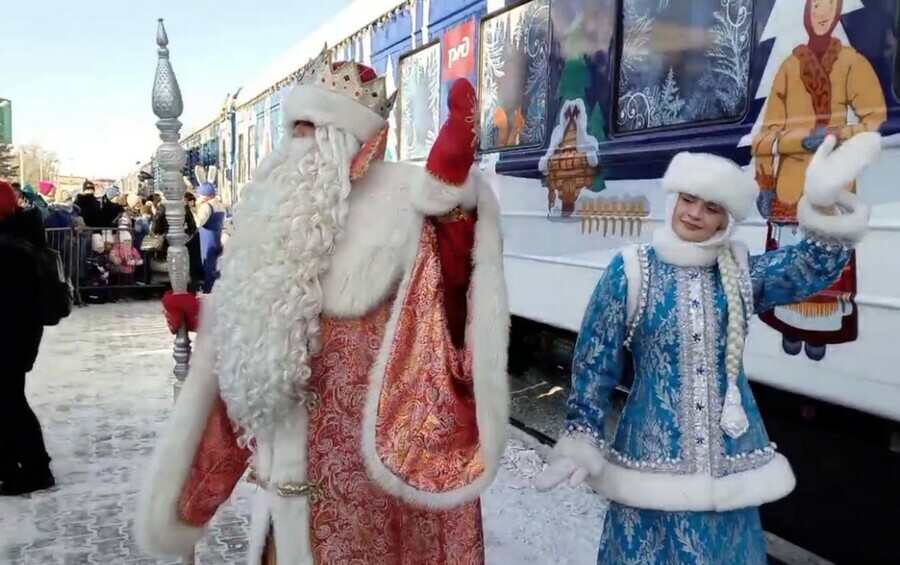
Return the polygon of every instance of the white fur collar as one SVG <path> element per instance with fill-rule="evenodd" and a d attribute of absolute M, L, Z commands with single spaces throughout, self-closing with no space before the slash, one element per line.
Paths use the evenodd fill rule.
<path fill-rule="evenodd" d="M 395 292 L 413 254 L 409 248 L 417 245 L 422 218 L 414 209 L 410 191 L 410 183 L 422 175 L 421 168 L 412 165 L 379 162 L 372 164 L 365 176 L 354 182 L 349 197 L 349 213 L 343 238 L 336 246 L 330 265 L 322 281 L 324 315 L 341 318 L 354 318 L 364 315 L 380 304 Z"/>
<path fill-rule="evenodd" d="M 703 246 L 682 240 L 667 226 L 663 226 L 653 232 L 652 245 L 657 257 L 662 261 L 680 267 L 692 267 L 711 266 L 717 262 L 718 246 Z"/>

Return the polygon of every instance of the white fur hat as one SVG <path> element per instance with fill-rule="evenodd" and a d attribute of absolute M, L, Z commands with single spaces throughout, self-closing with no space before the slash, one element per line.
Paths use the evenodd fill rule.
<path fill-rule="evenodd" d="M 668 167 L 661 181 L 664 191 L 671 193 L 686 193 L 722 206 L 736 222 L 741 222 L 748 216 L 754 206 L 759 189 L 755 179 L 731 160 L 715 155 L 704 153 L 681 152 L 675 155 Z"/>
<path fill-rule="evenodd" d="M 91 246 L 93 251 L 98 252 L 102 252 L 104 249 L 104 241 L 102 236 L 98 233 L 94 233 L 91 237 Z"/>

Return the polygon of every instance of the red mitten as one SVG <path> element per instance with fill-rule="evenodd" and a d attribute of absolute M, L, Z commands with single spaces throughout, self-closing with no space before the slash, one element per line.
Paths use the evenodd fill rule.
<path fill-rule="evenodd" d="M 199 322 L 200 300 L 194 293 L 175 293 L 171 291 L 167 291 L 164 295 L 162 301 L 169 331 L 175 334 L 183 325 L 187 326 L 188 331 L 196 332 Z"/>
<path fill-rule="evenodd" d="M 448 97 L 449 116 L 442 128 L 428 156 L 426 168 L 431 175 L 441 181 L 457 187 L 465 183 L 470 169 L 474 161 L 477 142 L 477 102 L 474 86 L 465 78 L 456 80 L 451 88 Z"/>

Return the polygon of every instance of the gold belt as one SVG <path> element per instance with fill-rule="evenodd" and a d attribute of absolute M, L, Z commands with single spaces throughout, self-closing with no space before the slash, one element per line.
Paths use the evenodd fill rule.
<path fill-rule="evenodd" d="M 273 485 L 257 476 L 252 469 L 247 478 L 247 481 L 260 487 L 267 491 L 274 492 L 279 496 L 287 498 L 298 497 L 307 497 L 313 502 L 323 498 L 323 492 L 321 488 L 312 483 L 302 483 L 290 482 L 277 485 Z"/>

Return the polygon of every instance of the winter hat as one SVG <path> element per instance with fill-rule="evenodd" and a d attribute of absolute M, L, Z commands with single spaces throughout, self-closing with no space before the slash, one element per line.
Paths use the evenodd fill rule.
<path fill-rule="evenodd" d="M 15 213 L 17 206 L 17 200 L 15 192 L 11 184 L 6 181 L 0 180 L 0 222 Z"/>
<path fill-rule="evenodd" d="M 112 185 L 105 190 L 104 194 L 107 199 L 112 200 L 120 193 L 120 189 L 116 186 Z"/>
<path fill-rule="evenodd" d="M 101 253 L 104 251 L 105 247 L 104 238 L 98 233 L 96 233 L 91 236 L 91 247 L 94 252 Z"/>
<path fill-rule="evenodd" d="M 208 183 L 201 183 L 197 189 L 197 193 L 204 197 L 212 197 L 216 195 L 216 188 L 214 184 Z"/>
<path fill-rule="evenodd" d="M 672 194 L 685 193 L 722 206 L 736 223 L 744 221 L 753 208 L 759 188 L 754 178 L 745 172 L 733 161 L 716 155 L 701 153 L 682 152 L 675 155 L 661 180 L 662 186 L 666 192 Z"/>
<path fill-rule="evenodd" d="M 126 204 L 128 208 L 135 209 L 139 208 L 141 205 L 141 198 L 136 194 L 127 194 L 126 200 Z"/>
<path fill-rule="evenodd" d="M 119 234 L 119 241 L 122 243 L 128 242 L 132 242 L 133 241 L 132 234 L 128 231 L 123 230 Z"/>
<path fill-rule="evenodd" d="M 83 183 L 82 188 L 82 192 L 89 190 L 91 191 L 95 191 L 95 186 L 93 182 L 86 179 Z"/>
<path fill-rule="evenodd" d="M 48 196 L 52 195 L 55 189 L 55 185 L 51 182 L 47 181 L 40 181 L 38 189 L 41 195 Z"/>
<path fill-rule="evenodd" d="M 385 127 L 397 95 L 387 96 L 385 78 L 379 76 L 371 67 L 350 61 L 335 62 L 330 50 L 326 46 L 319 56 L 308 64 L 297 85 L 286 96 L 282 104 L 285 128 L 289 131 L 297 121 L 307 121 L 319 126 L 335 126 L 352 134 L 363 145 L 373 138 Z"/>
<path fill-rule="evenodd" d="M 72 195 L 70 191 L 63 189 L 58 191 L 56 201 L 61 204 L 71 204 L 73 201 Z"/>

